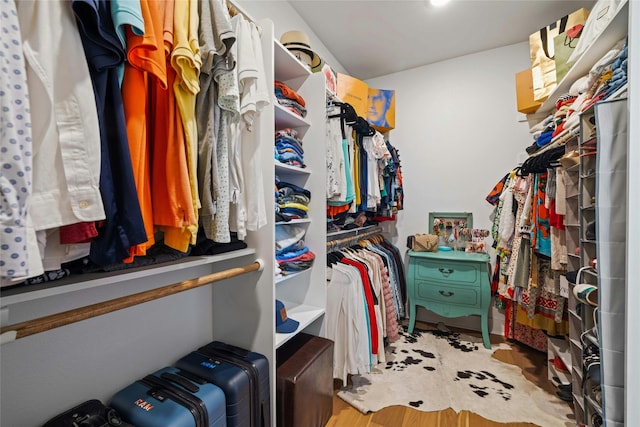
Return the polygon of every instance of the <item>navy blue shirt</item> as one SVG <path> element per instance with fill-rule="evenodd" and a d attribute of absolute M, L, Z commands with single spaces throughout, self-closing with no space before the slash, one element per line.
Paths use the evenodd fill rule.
<path fill-rule="evenodd" d="M 106 0 L 72 0 L 71 4 L 76 18 L 91 76 L 95 95 L 101 138 L 101 163 L 100 186 L 106 217 L 103 225 L 98 228 L 99 234 L 91 243 L 90 259 L 95 263 L 101 265 L 119 263 L 129 256 L 129 247 L 148 241 L 139 204 L 128 143 L 123 104 L 118 80 L 117 67 L 125 60 L 125 53 L 115 31 L 110 12 L 110 6 Z"/>

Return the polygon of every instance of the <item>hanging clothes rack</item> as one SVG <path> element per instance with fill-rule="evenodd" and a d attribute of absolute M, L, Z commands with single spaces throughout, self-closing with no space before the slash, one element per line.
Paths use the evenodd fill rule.
<path fill-rule="evenodd" d="M 93 304 L 11 325 L 0 327 L 1 343 L 9 342 L 14 340 L 43 332 L 91 318 L 141 304 L 223 280 L 256 271 L 262 271 L 264 264 L 262 260 L 258 259 L 254 262 L 241 267 L 237 267 L 179 282 L 162 287 Z"/>
<path fill-rule="evenodd" d="M 357 241 L 365 239 L 375 235 L 379 235 L 382 234 L 382 229 L 380 226 L 360 232 L 358 229 L 354 229 L 355 234 L 350 236 L 338 239 L 331 240 L 326 242 L 327 250 L 330 251 L 335 250 L 346 246 L 350 246 L 356 243 Z"/>
<path fill-rule="evenodd" d="M 580 130 L 578 126 L 569 129 L 562 132 L 558 135 L 548 144 L 541 149 L 537 151 L 530 155 L 530 157 L 536 157 L 553 148 L 555 148 L 566 144 L 566 142 L 578 135 Z"/>

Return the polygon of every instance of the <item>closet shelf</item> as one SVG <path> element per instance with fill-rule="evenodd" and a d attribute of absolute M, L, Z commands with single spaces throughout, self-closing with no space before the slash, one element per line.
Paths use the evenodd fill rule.
<path fill-rule="evenodd" d="M 585 399 L 594 410 L 601 416 L 603 415 L 602 409 L 600 405 L 589 395 L 584 395 Z"/>
<path fill-rule="evenodd" d="M 552 351 L 555 356 L 559 357 L 568 369 L 570 372 L 572 365 L 571 356 L 568 350 L 569 343 L 563 339 L 559 339 L 548 337 L 548 344 L 551 348 Z M 559 371 L 567 374 L 568 374 L 568 371 Z"/>
<path fill-rule="evenodd" d="M 161 276 L 167 273 L 220 262 L 255 254 L 255 249 L 249 248 L 210 256 L 185 257 L 181 259 L 160 264 L 145 266 L 109 273 L 96 273 L 73 275 L 63 279 L 34 285 L 17 286 L 7 289 L 3 289 L 0 293 L 2 297 L 2 305 L 6 306 L 74 292 L 109 285 L 120 284 L 139 279 L 150 279 Z"/>
<path fill-rule="evenodd" d="M 573 383 L 574 385 L 574 389 L 572 394 L 574 398 L 573 404 L 578 406 L 579 411 L 574 411 L 574 413 L 580 414 L 584 414 L 585 408 L 584 400 L 582 395 L 581 388 L 581 384 L 574 381 Z M 572 373 L 576 376 L 577 372 L 575 369 Z M 587 425 L 585 424 L 578 424 L 581 425 Z"/>
<path fill-rule="evenodd" d="M 312 306 L 311 305 L 297 304 L 286 301 L 282 301 L 286 308 L 287 313 L 287 317 L 291 318 L 299 322 L 297 330 L 289 334 L 284 334 L 276 333 L 275 342 L 275 347 L 277 348 L 287 342 L 299 332 L 303 330 L 316 320 L 323 316 L 325 312 L 323 308 Z"/>
<path fill-rule="evenodd" d="M 573 375 L 577 378 L 579 383 L 582 383 L 583 374 L 582 372 L 582 368 L 578 366 L 574 366 L 572 369 L 572 371 Z M 577 392 L 581 397 L 582 395 L 581 389 L 580 388 L 579 391 Z M 580 405 L 583 406 L 583 404 L 584 403 L 580 402 Z"/>
<path fill-rule="evenodd" d="M 566 169 L 565 168 L 565 172 L 571 173 L 575 173 L 579 172 L 580 168 L 580 165 L 578 164 L 575 165 L 570 167 Z"/>
<path fill-rule="evenodd" d="M 567 255 L 572 258 L 575 258 L 580 259 L 580 255 L 577 255 L 572 253 L 568 253 Z"/>
<path fill-rule="evenodd" d="M 607 26 L 577 61 L 565 76 L 558 84 L 556 88 L 542 104 L 535 114 L 547 114 L 554 110 L 559 94 L 567 93 L 574 82 L 581 77 L 587 74 L 594 64 L 600 60 L 614 45 L 628 34 L 628 2 L 626 2 L 612 19 Z"/>
<path fill-rule="evenodd" d="M 580 349 L 582 349 L 582 343 L 579 341 L 575 339 L 570 339 L 570 343 L 574 346 Z M 580 316 L 574 311 L 570 310 L 570 313 L 578 317 Z"/>
<path fill-rule="evenodd" d="M 309 273 L 308 272 L 312 269 L 310 268 L 301 271 L 286 275 L 282 276 L 276 276 L 275 279 L 275 283 L 281 283 L 292 279 L 303 274 Z"/>
<path fill-rule="evenodd" d="M 584 243 L 593 244 L 593 245 L 597 244 L 597 241 L 595 240 L 581 239 L 581 242 Z"/>
<path fill-rule="evenodd" d="M 598 276 L 597 271 L 589 270 L 590 269 L 587 269 L 583 270 L 583 273 L 589 275 L 593 277 L 597 277 Z"/>
<path fill-rule="evenodd" d="M 578 223 L 568 223 L 570 224 L 565 224 L 565 227 L 580 227 L 580 224 Z"/>
<path fill-rule="evenodd" d="M 293 219 L 290 221 L 284 221 L 276 222 L 275 225 L 284 225 L 303 224 L 307 224 L 312 222 L 312 220 L 308 218 L 305 218 L 301 219 Z"/>
<path fill-rule="evenodd" d="M 607 101 L 610 101 L 619 99 L 623 98 L 627 96 L 628 84 L 628 82 L 627 82 L 615 92 L 610 96 L 607 99 Z"/>
<path fill-rule="evenodd" d="M 312 73 L 310 69 L 309 69 L 302 63 L 285 47 L 277 40 L 274 40 L 274 74 L 279 80 L 284 82 L 301 77 L 309 77 Z M 297 90 L 299 88 L 293 88 Z"/>
<path fill-rule="evenodd" d="M 579 193 L 574 193 L 576 194 L 570 194 L 566 195 L 566 199 L 570 199 L 577 198 L 579 195 Z"/>
<path fill-rule="evenodd" d="M 305 118 L 304 118 L 294 113 L 282 106 L 274 98 L 274 105 L 275 123 L 278 128 L 291 128 L 310 127 L 312 123 Z"/>
<path fill-rule="evenodd" d="M 312 171 L 308 168 L 302 168 L 285 164 L 282 163 L 274 159 L 275 163 L 274 165 L 276 170 L 276 173 L 308 175 L 312 174 Z"/>
<path fill-rule="evenodd" d="M 583 207 L 580 209 L 584 212 L 589 211 L 593 211 L 595 210 L 595 206 L 591 205 L 593 206 L 589 206 Z"/>

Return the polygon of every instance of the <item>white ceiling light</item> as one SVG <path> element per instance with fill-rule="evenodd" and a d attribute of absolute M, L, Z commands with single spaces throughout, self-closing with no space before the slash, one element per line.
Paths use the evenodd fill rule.
<path fill-rule="evenodd" d="M 430 4 L 433 6 L 437 7 L 442 6 L 449 2 L 449 0 L 430 0 Z"/>

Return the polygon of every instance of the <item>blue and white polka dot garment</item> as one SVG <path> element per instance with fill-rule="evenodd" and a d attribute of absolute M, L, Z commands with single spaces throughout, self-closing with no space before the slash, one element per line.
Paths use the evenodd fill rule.
<path fill-rule="evenodd" d="M 0 87 L 0 270 L 0 277 L 5 278 L 23 277 L 28 275 L 27 240 L 27 217 L 32 181 L 32 155 L 31 124 L 26 75 L 18 17 L 14 0 L 0 0 Z"/>

